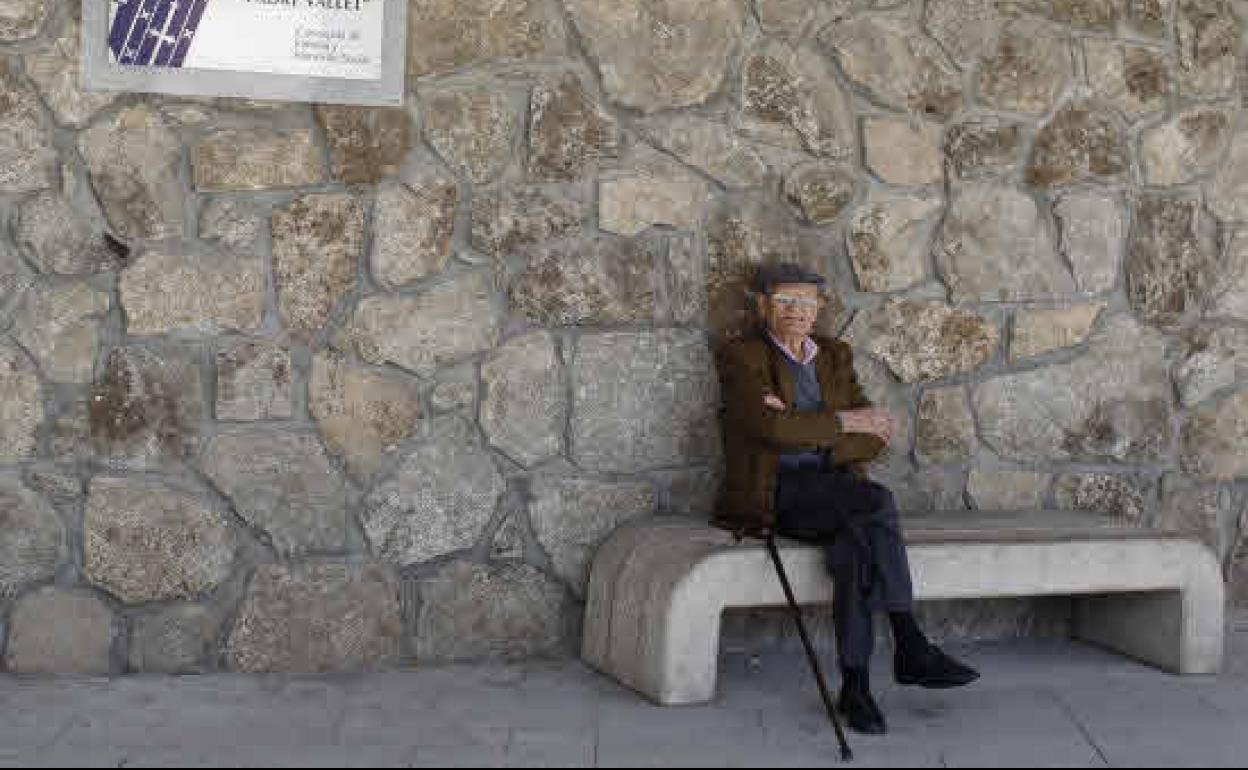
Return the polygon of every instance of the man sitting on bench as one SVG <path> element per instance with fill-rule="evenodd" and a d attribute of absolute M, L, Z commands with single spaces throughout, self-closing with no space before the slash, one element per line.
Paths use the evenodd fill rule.
<path fill-rule="evenodd" d="M 899 683 L 934 688 L 962 687 L 978 678 L 977 672 L 946 655 L 926 638 L 915 622 L 910 571 L 893 494 L 884 486 L 868 479 L 865 464 L 882 452 L 896 430 L 894 419 L 885 409 L 872 406 L 857 381 L 850 346 L 840 340 L 812 334 L 826 279 L 793 263 L 760 267 L 753 286 L 759 325 L 752 332 L 723 346 L 717 355 L 724 402 L 721 414 L 727 471 L 713 523 L 737 533 L 766 536 L 771 532 L 824 545 L 828 570 L 834 581 L 833 617 L 842 684 L 837 706 L 854 730 L 877 735 L 886 732 L 885 719 L 871 695 L 868 674 L 874 638 L 872 612 L 888 611 L 894 638 L 894 677 Z"/>

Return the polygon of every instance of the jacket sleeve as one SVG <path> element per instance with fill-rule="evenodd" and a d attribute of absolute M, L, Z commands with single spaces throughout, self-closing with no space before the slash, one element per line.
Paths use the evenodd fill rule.
<path fill-rule="evenodd" d="M 886 447 L 885 442 L 874 434 L 841 432 L 829 445 L 832 461 L 836 463 L 864 464 L 878 457 Z M 837 344 L 834 349 L 834 358 L 833 371 L 840 377 L 844 377 L 846 381 L 843 387 L 848 394 L 846 408 L 853 409 L 871 406 L 872 402 L 866 395 L 859 381 L 854 367 L 852 349 L 846 344 Z M 856 471 L 865 475 L 865 468 L 859 467 Z"/>
<path fill-rule="evenodd" d="M 730 345 L 721 353 L 719 366 L 726 419 L 752 439 L 769 444 L 783 451 L 804 450 L 832 445 L 842 435 L 838 417 L 832 408 L 798 412 L 792 409 L 780 411 L 763 405 L 764 395 L 773 391 L 770 378 L 764 363 L 753 360 L 745 354 L 741 346 Z"/>

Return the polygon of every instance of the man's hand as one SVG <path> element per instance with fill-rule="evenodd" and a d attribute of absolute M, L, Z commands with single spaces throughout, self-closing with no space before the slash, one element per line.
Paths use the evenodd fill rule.
<path fill-rule="evenodd" d="M 890 443 L 896 432 L 896 419 L 884 408 L 872 406 L 849 410 L 839 412 L 844 431 L 848 433 L 864 433 L 873 434 L 881 438 L 886 444 Z"/>
<path fill-rule="evenodd" d="M 782 411 L 787 408 L 783 401 L 771 393 L 765 393 L 763 400 L 764 405 L 775 410 Z"/>

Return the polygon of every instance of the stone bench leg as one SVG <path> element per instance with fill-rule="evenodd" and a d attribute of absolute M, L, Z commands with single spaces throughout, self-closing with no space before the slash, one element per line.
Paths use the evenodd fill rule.
<path fill-rule="evenodd" d="M 1099 645 L 1174 673 L 1185 674 L 1213 674 L 1219 672 L 1223 651 L 1223 607 L 1220 590 L 1209 596 L 1192 589 L 1177 591 L 1102 595 L 1076 598 L 1074 609 L 1074 637 Z"/>

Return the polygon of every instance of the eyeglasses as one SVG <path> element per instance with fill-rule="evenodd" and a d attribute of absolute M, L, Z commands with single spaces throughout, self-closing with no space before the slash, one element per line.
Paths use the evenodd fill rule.
<path fill-rule="evenodd" d="M 818 308 L 820 301 L 818 297 L 780 293 L 769 295 L 770 300 L 778 306 L 785 307 Z"/>

